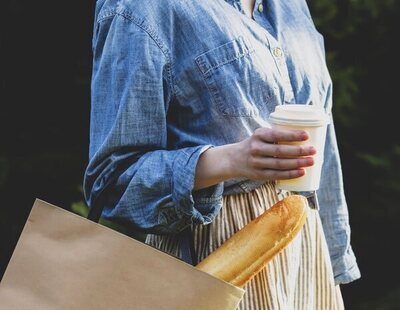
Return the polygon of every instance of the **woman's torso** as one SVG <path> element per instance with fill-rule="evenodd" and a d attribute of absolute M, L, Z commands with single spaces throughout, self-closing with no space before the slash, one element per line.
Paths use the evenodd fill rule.
<path fill-rule="evenodd" d="M 220 145 L 237 142 L 251 135 L 257 127 L 269 126 L 268 117 L 277 105 L 288 103 L 314 104 L 324 106 L 330 113 L 331 103 L 331 82 L 325 61 L 323 39 L 314 26 L 304 0 L 262 2 L 263 10 L 259 10 L 260 0 L 255 1 L 254 20 L 245 15 L 240 0 L 205 0 L 201 1 L 179 0 L 164 1 L 152 0 L 143 1 L 135 0 L 104 0 L 98 3 L 98 20 L 114 11 L 126 16 L 149 33 L 168 57 L 170 65 L 167 69 L 173 84 L 173 99 L 168 103 L 168 148 L 175 149 L 202 144 Z M 237 180 L 226 181 L 226 187 L 237 182 Z"/>

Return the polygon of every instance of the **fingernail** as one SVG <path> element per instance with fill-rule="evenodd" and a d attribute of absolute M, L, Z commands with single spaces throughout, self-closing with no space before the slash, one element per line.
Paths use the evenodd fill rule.
<path fill-rule="evenodd" d="M 307 164 L 309 165 L 313 165 L 314 163 L 314 159 L 312 158 L 307 158 Z"/>
<path fill-rule="evenodd" d="M 310 148 L 309 146 L 309 152 L 313 154 L 315 154 L 317 151 L 315 147 L 311 146 Z"/>
<path fill-rule="evenodd" d="M 301 176 L 303 176 L 305 174 L 305 170 L 303 169 L 299 169 L 298 171 L 298 175 Z"/>
<path fill-rule="evenodd" d="M 303 140 L 307 140 L 308 138 L 308 134 L 306 132 L 302 132 L 301 135 L 301 139 Z"/>

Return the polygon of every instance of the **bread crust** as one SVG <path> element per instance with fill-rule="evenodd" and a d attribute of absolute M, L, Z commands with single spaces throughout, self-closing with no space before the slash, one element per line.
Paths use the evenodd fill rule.
<path fill-rule="evenodd" d="M 279 201 L 258 217 L 246 225 L 227 240 L 218 248 L 198 264 L 197 268 L 227 282 L 239 287 L 242 287 L 251 279 L 274 257 L 280 252 L 295 238 L 302 228 L 305 223 L 308 213 L 308 204 L 306 198 L 300 195 L 291 195 Z"/>

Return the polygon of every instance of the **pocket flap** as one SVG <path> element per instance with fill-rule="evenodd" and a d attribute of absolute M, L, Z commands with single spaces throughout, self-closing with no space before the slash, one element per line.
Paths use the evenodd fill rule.
<path fill-rule="evenodd" d="M 200 70 L 204 75 L 208 75 L 212 70 L 217 68 L 223 65 L 254 52 L 254 49 L 248 41 L 245 41 L 243 37 L 239 37 L 235 39 L 217 47 L 210 50 L 196 57 L 195 60 Z"/>

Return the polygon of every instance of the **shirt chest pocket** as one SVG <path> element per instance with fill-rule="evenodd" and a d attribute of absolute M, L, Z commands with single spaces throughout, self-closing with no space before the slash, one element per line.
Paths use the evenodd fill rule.
<path fill-rule="evenodd" d="M 195 60 L 205 82 L 212 99 L 218 112 L 226 116 L 239 117 L 252 117 L 260 115 L 268 115 L 270 110 L 276 103 L 276 99 L 274 95 L 273 87 L 267 83 L 267 74 L 262 66 L 257 66 L 257 57 L 255 50 L 249 42 L 241 37 L 237 38 L 210 50 L 196 57 Z"/>

